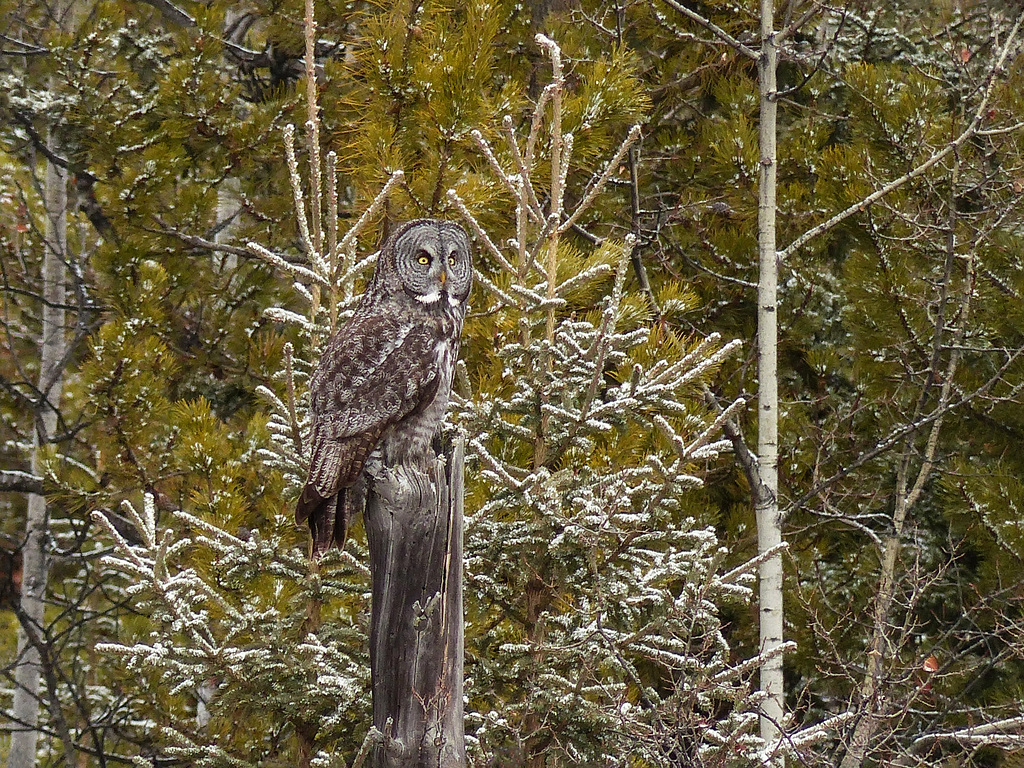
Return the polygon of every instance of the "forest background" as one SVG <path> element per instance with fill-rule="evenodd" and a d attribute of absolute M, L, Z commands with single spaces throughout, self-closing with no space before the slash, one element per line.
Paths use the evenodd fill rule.
<path fill-rule="evenodd" d="M 382 736 L 369 728 L 366 550 L 362 531 L 312 573 L 290 511 L 302 475 L 306 377 L 318 345 L 351 306 L 374 249 L 394 222 L 427 215 L 461 220 L 476 240 L 478 275 L 450 420 L 467 433 L 466 608 L 467 740 L 472 765 L 1022 765 L 1024 724 L 1024 485 L 1022 481 L 1024 100 L 1018 8 L 1013 3 L 910 0 L 894 3 L 745 2 L 358 2 L 318 5 L 316 36 L 306 41 L 299 2 L 0 1 L 0 248 L 2 252 L 0 390 L 0 651 L 4 765 L 355 765 Z M 778 275 L 778 504 L 784 548 L 759 546 L 757 335 L 769 211 Z M 784 644 L 765 648 L 756 628 L 767 602 L 753 575 L 773 557 L 783 562 Z M 766 728 L 758 671 L 781 661 L 785 688 Z M 316 120 L 308 122 L 310 67 L 315 70 Z M 769 114 L 778 161 L 764 163 Z M 765 168 L 775 168 L 773 201 L 763 198 Z"/>

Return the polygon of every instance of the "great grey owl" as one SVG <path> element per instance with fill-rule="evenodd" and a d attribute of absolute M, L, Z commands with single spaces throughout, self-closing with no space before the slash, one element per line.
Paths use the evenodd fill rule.
<path fill-rule="evenodd" d="M 387 466 L 424 459 L 447 406 L 472 277 L 470 245 L 466 232 L 456 223 L 421 218 L 399 226 L 382 247 L 370 282 L 352 318 L 340 326 L 328 342 L 311 379 L 312 452 L 309 476 L 295 508 L 296 524 L 309 523 L 315 557 L 334 545 L 342 546 L 353 514 L 363 511 L 367 482 L 363 466 L 375 450 Z"/>

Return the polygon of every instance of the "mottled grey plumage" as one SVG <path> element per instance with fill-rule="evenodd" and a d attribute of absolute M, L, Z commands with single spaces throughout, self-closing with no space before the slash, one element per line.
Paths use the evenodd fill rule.
<path fill-rule="evenodd" d="M 354 314 L 329 340 L 311 379 L 312 453 L 309 476 L 295 509 L 296 523 L 308 523 L 312 534 L 314 556 L 344 542 L 349 522 L 365 505 L 366 482 L 363 465 L 376 449 L 387 465 L 424 459 L 447 406 L 472 276 L 469 240 L 463 228 L 451 222 L 423 219 L 401 224 L 382 247 L 373 276 Z"/>

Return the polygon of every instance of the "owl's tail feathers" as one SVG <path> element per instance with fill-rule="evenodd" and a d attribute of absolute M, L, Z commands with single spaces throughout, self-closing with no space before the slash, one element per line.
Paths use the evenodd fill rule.
<path fill-rule="evenodd" d="M 312 537 L 313 557 L 319 557 L 333 546 L 343 547 L 346 539 L 348 525 L 353 513 L 353 496 L 356 489 L 340 488 L 337 493 L 326 498 L 320 495 L 312 484 L 306 484 L 296 506 L 295 517 L 296 524 L 308 523 Z"/>

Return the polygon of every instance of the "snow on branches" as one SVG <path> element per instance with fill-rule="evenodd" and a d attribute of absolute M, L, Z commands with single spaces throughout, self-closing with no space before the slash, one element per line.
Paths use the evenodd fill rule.
<path fill-rule="evenodd" d="M 339 582 L 310 575 L 307 557 L 276 536 L 263 538 L 258 531 L 247 531 L 238 537 L 195 515 L 178 509 L 171 512 L 172 525 L 160 528 L 153 496 L 146 494 L 142 511 L 125 501 L 121 510 L 137 531 L 133 545 L 101 511 L 91 515 L 113 540 L 115 549 L 102 561 L 136 608 L 150 615 L 150 631 L 133 642 L 101 643 L 96 650 L 117 657 L 127 672 L 153 681 L 166 718 L 147 725 L 165 741 L 165 753 L 199 766 L 259 765 L 259 746 L 252 761 L 212 744 L 200 711 L 205 707 L 228 719 L 255 717 L 299 723 L 313 720 L 323 735 L 349 728 L 355 712 L 364 718 L 368 683 L 364 633 L 351 622 L 335 622 L 327 632 L 310 632 L 304 627 L 305 605 L 311 596 L 339 598 L 347 591 Z M 352 558 L 343 556 L 349 571 L 361 568 Z M 208 687 L 214 692 L 197 695 Z"/>
<path fill-rule="evenodd" d="M 575 208 L 566 205 L 574 140 L 564 126 L 561 50 L 551 39 L 537 36 L 550 59 L 553 80 L 542 90 L 522 140 L 510 115 L 503 119 L 500 143 L 489 143 L 481 129 L 471 134 L 491 174 L 513 201 L 515 232 L 495 237 L 457 187 L 447 197 L 481 245 L 479 279 L 491 303 L 480 316 L 491 344 L 468 350 L 452 417 L 468 434 L 467 576 L 477 627 L 467 629 L 467 643 L 476 657 L 467 671 L 470 743 L 481 758 L 516 748 L 527 758 L 553 754 L 569 761 L 603 764 L 627 753 L 656 765 L 675 764 L 685 753 L 695 766 L 735 755 L 754 756 L 763 746 L 756 735 L 756 704 L 746 685 L 758 659 L 734 665 L 720 615 L 723 604 L 750 600 L 751 570 L 743 566 L 720 576 L 726 556 L 714 532 L 687 503 L 687 492 L 701 485 L 705 464 L 731 448 L 720 436 L 721 425 L 745 404 L 738 400 L 716 416 L 706 412 L 698 392 L 740 343 L 723 344 L 717 336 L 691 341 L 673 336 L 652 319 L 643 299 L 627 291 L 628 270 L 637 244 L 632 234 L 582 250 L 573 228 L 586 218 L 642 131 L 635 125 L 604 165 L 574 187 Z"/>

